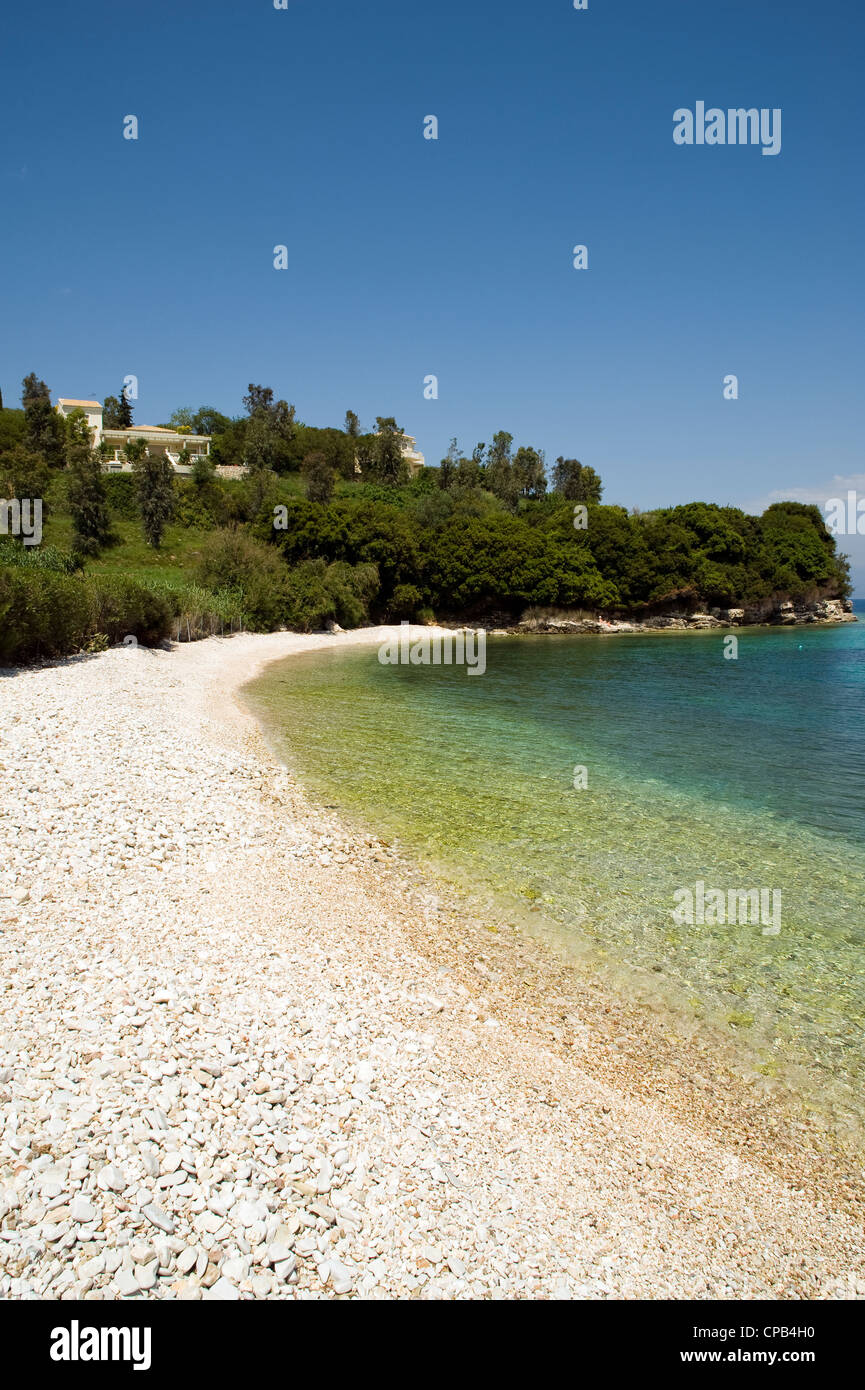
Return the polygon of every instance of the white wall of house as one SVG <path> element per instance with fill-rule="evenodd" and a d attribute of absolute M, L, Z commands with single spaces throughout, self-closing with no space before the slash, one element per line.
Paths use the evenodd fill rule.
<path fill-rule="evenodd" d="M 74 410 L 79 409 L 85 414 L 93 436 L 93 443 L 95 448 L 101 441 L 103 433 L 103 408 L 100 403 L 93 401 L 82 401 L 65 398 L 59 398 L 56 407 L 60 414 L 65 418 L 72 414 Z"/>

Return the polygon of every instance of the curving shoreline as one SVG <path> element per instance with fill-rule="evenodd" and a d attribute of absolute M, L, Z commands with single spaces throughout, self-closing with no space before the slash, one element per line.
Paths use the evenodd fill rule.
<path fill-rule="evenodd" d="M 313 804 L 274 758 L 239 692 L 269 662 L 322 647 L 381 641 L 390 628 L 335 635 L 274 634 L 209 640 L 161 652 L 125 648 L 0 680 L 0 847 L 0 944 L 6 988 L 0 1008 L 0 1092 L 9 1120 L 0 1143 L 0 1294 L 5 1297 L 641 1297 L 854 1297 L 865 1293 L 861 1168 L 710 1047 L 704 1036 L 675 1037 L 667 1016 L 615 996 L 600 980 L 576 973 L 535 942 L 494 932 L 462 903 L 429 911 L 418 875 L 375 837 L 348 830 L 336 815 Z"/>

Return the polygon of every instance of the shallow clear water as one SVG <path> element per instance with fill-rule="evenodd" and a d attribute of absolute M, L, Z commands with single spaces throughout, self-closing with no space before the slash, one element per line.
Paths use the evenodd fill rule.
<path fill-rule="evenodd" d="M 282 754 L 308 787 L 474 888 L 517 916 L 532 908 L 532 924 L 572 950 L 618 966 L 653 969 L 659 989 L 734 1034 L 766 1074 L 792 1074 L 839 1115 L 855 1115 L 865 1068 L 865 723 L 865 621 L 837 628 L 747 629 L 739 632 L 738 660 L 725 660 L 722 635 L 709 633 L 606 637 L 490 638 L 485 675 L 470 678 L 462 668 L 381 665 L 374 647 L 311 654 L 272 666 L 248 692 L 252 705 L 273 731 Z M 780 933 L 766 934 L 770 920 L 731 925 L 675 922 L 676 892 L 700 881 L 708 888 L 780 890 Z M 577 764 L 587 768 L 588 788 L 572 785 Z"/>

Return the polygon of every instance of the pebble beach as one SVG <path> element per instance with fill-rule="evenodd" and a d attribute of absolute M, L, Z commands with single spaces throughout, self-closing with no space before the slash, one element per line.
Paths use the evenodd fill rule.
<path fill-rule="evenodd" d="M 574 978 L 540 946 L 445 900 L 395 849 L 312 801 L 271 752 L 241 693 L 267 663 L 327 645 L 383 641 L 385 628 L 337 635 L 245 634 L 152 651 L 128 646 L 43 667 L 0 673 L 0 1291 L 2 1299 L 844 1299 L 865 1296 L 862 1161 L 697 1036 L 679 1036 L 662 1013 L 637 1009 L 585 974 Z"/>

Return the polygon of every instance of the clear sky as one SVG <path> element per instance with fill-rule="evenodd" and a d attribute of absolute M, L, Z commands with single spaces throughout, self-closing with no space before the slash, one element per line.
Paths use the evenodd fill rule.
<path fill-rule="evenodd" d="M 126 374 L 139 378 L 138 423 L 159 423 L 181 404 L 238 412 L 248 382 L 269 384 L 311 424 L 339 424 L 350 406 L 368 428 L 377 414 L 393 414 L 435 464 L 455 434 L 466 451 L 501 428 L 547 452 L 576 456 L 602 473 L 607 501 L 647 507 L 701 498 L 759 509 L 777 495 L 819 500 L 851 485 L 863 492 L 863 169 L 865 14 L 861 0 L 726 0 L 594 0 L 581 12 L 568 0 L 290 0 L 278 11 L 271 0 L 151 0 L 139 5 L 49 2 L 10 8 L 4 17 L 0 139 L 3 179 L 0 380 L 6 404 L 16 404 L 21 376 L 35 370 L 59 396 L 116 395 Z M 674 145 L 673 111 L 705 106 L 782 108 L 782 152 L 764 157 L 759 147 Z M 725 375 L 739 377 L 739 400 L 722 399 Z M 123 139 L 123 116 L 138 116 L 139 140 Z M 572 247 L 588 246 L 588 270 L 573 269 Z M 423 139 L 424 116 L 438 116 L 439 140 Z M 288 246 L 288 270 L 272 268 L 276 244 Z M 439 377 L 438 400 L 423 399 L 426 375 Z M 857 589 L 865 593 L 865 540 Z"/>

